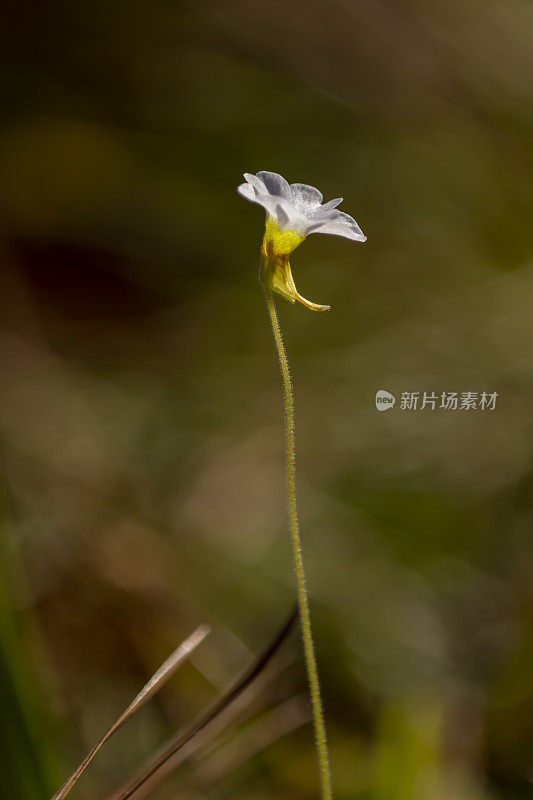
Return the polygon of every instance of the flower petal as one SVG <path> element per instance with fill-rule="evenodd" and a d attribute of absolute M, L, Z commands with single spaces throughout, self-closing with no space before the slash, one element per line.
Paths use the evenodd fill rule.
<path fill-rule="evenodd" d="M 246 199 L 263 207 L 268 216 L 276 220 L 281 229 L 292 228 L 296 230 L 304 230 L 308 221 L 296 213 L 291 203 L 286 199 L 268 194 L 258 194 L 254 186 L 250 182 L 239 185 L 237 188 L 238 193 Z"/>
<path fill-rule="evenodd" d="M 291 191 L 288 183 L 282 176 L 277 173 L 266 171 L 259 171 L 255 177 L 261 180 L 270 194 L 290 200 L 291 198 Z"/>
<path fill-rule="evenodd" d="M 265 185 L 256 175 L 249 173 L 243 173 L 246 180 L 255 190 L 258 195 L 268 193 Z"/>
<path fill-rule="evenodd" d="M 327 202 L 319 207 L 316 212 L 316 216 L 322 216 L 335 209 L 339 205 L 343 202 L 343 198 L 336 198 Z"/>
<path fill-rule="evenodd" d="M 290 187 L 291 197 L 296 209 L 305 214 L 306 214 L 318 208 L 322 202 L 323 197 L 320 191 L 314 187 L 309 185 L 298 183 L 293 183 Z"/>
<path fill-rule="evenodd" d="M 314 229 L 307 232 L 312 233 L 318 233 L 336 235 L 341 236 L 356 241 L 365 242 L 367 237 L 363 233 L 354 219 L 349 215 L 339 211 L 334 211 L 328 215 L 323 222 L 317 221 L 317 225 L 312 227 Z"/>
<path fill-rule="evenodd" d="M 250 183 L 242 183 L 237 188 L 238 193 L 246 199 L 253 202 L 256 202 L 256 194 L 253 187 Z"/>
<path fill-rule="evenodd" d="M 299 183 L 289 184 L 280 174 L 267 171 L 260 171 L 256 174 L 244 173 L 246 183 L 238 186 L 238 192 L 249 201 L 261 205 L 269 217 L 276 221 L 281 231 L 293 230 L 303 234 L 318 233 L 336 235 L 356 241 L 365 241 L 366 238 L 354 219 L 346 214 L 335 209 L 342 202 L 342 198 L 336 198 L 322 204 L 323 197 L 319 190 L 312 186 Z"/>
<path fill-rule="evenodd" d="M 275 209 L 276 213 L 276 217 L 280 228 L 282 230 L 288 227 L 290 222 L 290 218 L 288 213 L 284 209 L 280 203 L 278 203 Z"/>

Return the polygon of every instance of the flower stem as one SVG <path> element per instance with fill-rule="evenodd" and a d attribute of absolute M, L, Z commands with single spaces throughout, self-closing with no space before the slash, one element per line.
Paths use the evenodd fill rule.
<path fill-rule="evenodd" d="M 296 575 L 298 600 L 306 666 L 312 706 L 316 745 L 320 776 L 322 800 L 332 800 L 331 771 L 318 672 L 313 639 L 305 574 L 303 561 L 296 500 L 295 473 L 295 433 L 294 398 L 288 359 L 283 341 L 272 290 L 269 286 L 265 286 L 265 294 L 283 381 L 286 428 L 287 488 L 289 517 L 294 563 Z"/>

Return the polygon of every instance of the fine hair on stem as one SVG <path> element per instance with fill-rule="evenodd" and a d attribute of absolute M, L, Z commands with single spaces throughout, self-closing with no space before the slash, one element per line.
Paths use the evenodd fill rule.
<path fill-rule="evenodd" d="M 286 452 L 286 475 L 289 521 L 294 565 L 296 576 L 298 602 L 306 668 L 310 691 L 317 753 L 319 768 L 322 800 L 332 800 L 331 769 L 317 663 L 312 631 L 309 603 L 303 559 L 296 496 L 295 473 L 295 423 L 294 396 L 289 363 L 283 340 L 272 290 L 267 283 L 264 288 L 271 325 L 282 376 L 285 416 Z"/>

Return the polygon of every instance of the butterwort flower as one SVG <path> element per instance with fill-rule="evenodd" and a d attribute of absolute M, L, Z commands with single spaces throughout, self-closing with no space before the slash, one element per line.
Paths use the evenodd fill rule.
<path fill-rule="evenodd" d="M 264 207 L 267 216 L 262 247 L 261 280 L 265 286 L 274 290 L 292 303 L 297 301 L 312 310 L 321 311 L 328 310 L 329 306 L 311 302 L 300 295 L 295 286 L 288 256 L 312 233 L 332 234 L 364 243 L 366 237 L 352 217 L 337 209 L 343 198 L 337 198 L 324 203 L 322 193 L 313 186 L 300 183 L 289 184 L 280 174 L 262 170 L 256 174 L 244 173 L 246 182 L 238 186 L 237 191 L 248 200 Z"/>

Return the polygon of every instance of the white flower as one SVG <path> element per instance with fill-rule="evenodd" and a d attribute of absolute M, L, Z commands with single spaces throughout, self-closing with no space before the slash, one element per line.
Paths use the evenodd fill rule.
<path fill-rule="evenodd" d="M 365 242 L 366 238 L 353 218 L 336 208 L 342 201 L 341 197 L 322 204 L 323 196 L 315 187 L 299 183 L 289 184 L 280 174 L 261 170 L 256 175 L 245 173 L 246 182 L 238 186 L 238 192 L 248 200 L 263 206 L 267 214 L 262 250 L 262 262 L 260 278 L 267 291 L 274 290 L 293 303 L 297 301 L 313 310 L 328 310 L 329 306 L 312 303 L 301 296 L 296 289 L 290 268 L 289 255 L 310 233 L 322 233 L 340 236 L 356 241 Z"/>
<path fill-rule="evenodd" d="M 342 202 L 342 198 L 337 198 L 322 205 L 323 197 L 319 190 L 312 186 L 299 183 L 290 184 L 279 174 L 266 171 L 261 171 L 256 174 L 244 173 L 246 181 L 238 187 L 238 192 L 247 199 L 264 207 L 269 217 L 275 220 L 282 231 L 286 229 L 296 230 L 306 236 L 312 233 L 320 233 L 336 235 L 357 241 L 365 242 L 366 237 L 352 217 L 336 208 Z"/>

